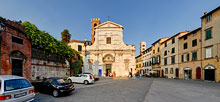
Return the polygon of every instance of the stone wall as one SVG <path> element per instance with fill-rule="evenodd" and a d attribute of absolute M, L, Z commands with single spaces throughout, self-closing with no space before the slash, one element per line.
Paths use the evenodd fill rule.
<path fill-rule="evenodd" d="M 31 64 L 31 80 L 34 81 L 32 80 L 37 80 L 39 76 L 39 80 L 40 79 L 51 77 L 68 77 L 70 72 L 69 72 L 70 70 L 68 61 L 65 62 L 67 63 L 63 63 L 51 61 L 47 61 L 38 59 L 33 59 L 32 57 Z"/>

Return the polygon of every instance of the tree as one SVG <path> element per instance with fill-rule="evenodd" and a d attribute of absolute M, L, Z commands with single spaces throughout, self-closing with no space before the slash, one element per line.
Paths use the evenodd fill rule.
<path fill-rule="evenodd" d="M 62 32 L 61 31 L 62 38 L 62 42 L 67 43 L 65 44 L 69 43 L 71 36 L 71 35 L 67 29 L 63 29 L 65 30 Z"/>

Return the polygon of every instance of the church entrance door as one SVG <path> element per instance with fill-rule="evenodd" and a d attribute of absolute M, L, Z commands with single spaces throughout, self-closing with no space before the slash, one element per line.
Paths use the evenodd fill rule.
<path fill-rule="evenodd" d="M 111 72 L 111 64 L 106 64 L 106 76 L 110 76 L 109 75 Z"/>

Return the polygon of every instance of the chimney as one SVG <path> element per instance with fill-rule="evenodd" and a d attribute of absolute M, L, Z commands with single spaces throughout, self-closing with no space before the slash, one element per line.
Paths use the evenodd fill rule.
<path fill-rule="evenodd" d="M 206 12 L 203 14 L 206 15 L 208 13 Z"/>

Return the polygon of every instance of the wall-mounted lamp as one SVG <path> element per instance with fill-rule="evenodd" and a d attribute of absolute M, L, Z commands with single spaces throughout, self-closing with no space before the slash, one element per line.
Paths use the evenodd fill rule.
<path fill-rule="evenodd" d="M 215 58 L 217 59 L 218 63 L 220 58 L 220 56 L 219 58 L 216 54 Z"/>

